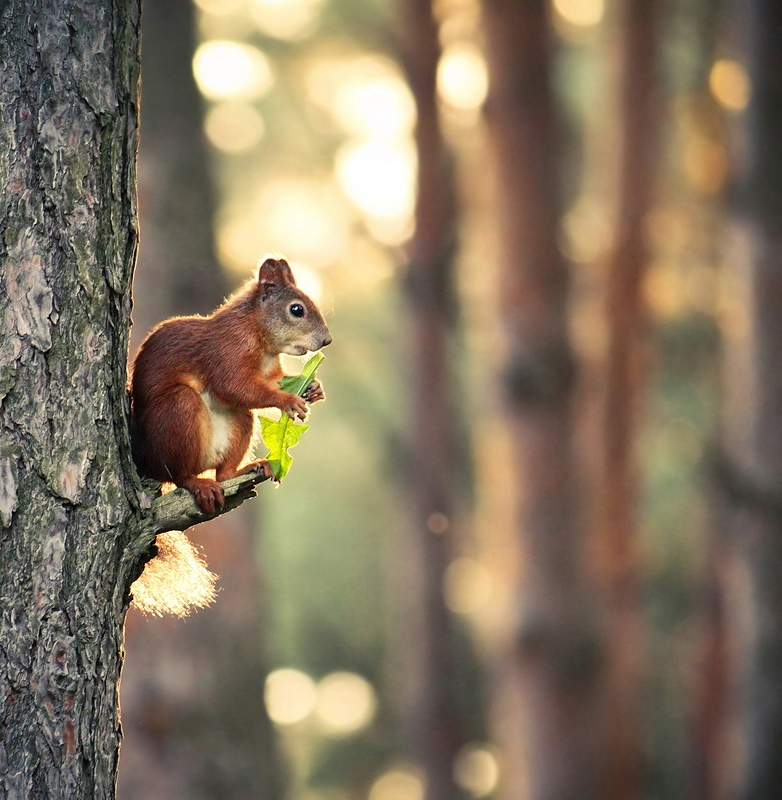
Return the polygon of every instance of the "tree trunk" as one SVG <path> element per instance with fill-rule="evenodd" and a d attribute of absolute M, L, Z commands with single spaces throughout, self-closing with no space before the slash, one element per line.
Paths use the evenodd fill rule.
<path fill-rule="evenodd" d="M 567 301 L 569 273 L 557 243 L 560 210 L 558 162 L 560 130 L 550 83 L 552 47 L 546 0 L 483 0 L 489 80 L 486 117 L 495 167 L 498 256 L 501 283 L 499 289 L 508 350 L 505 380 L 508 432 L 514 450 L 521 496 L 518 534 L 522 541 L 526 573 L 519 588 L 518 628 L 508 657 L 510 671 L 520 683 L 523 706 L 519 752 L 509 754 L 508 761 L 526 763 L 529 796 L 534 800 L 595 800 L 602 797 L 599 770 L 600 735 L 594 728 L 597 687 L 602 657 L 602 644 L 585 572 L 585 526 L 581 517 L 577 469 L 573 453 L 576 366 L 567 331 Z"/>
<path fill-rule="evenodd" d="M 446 570 L 454 557 L 458 510 L 455 497 L 461 467 L 456 439 L 458 394 L 452 355 L 456 305 L 453 272 L 456 230 L 455 186 L 451 161 L 440 127 L 436 90 L 436 73 L 441 51 L 431 0 L 406 0 L 402 5 L 402 61 L 418 112 L 415 133 L 418 161 L 418 173 L 414 236 L 409 247 L 409 259 L 405 285 L 411 330 L 409 341 L 410 367 L 411 468 L 408 485 L 420 585 L 411 614 L 419 620 L 407 644 L 416 662 L 412 708 L 412 735 L 415 757 L 423 766 L 428 800 L 453 800 L 463 795 L 454 782 L 454 761 L 461 747 L 475 736 L 477 697 L 466 688 L 467 676 L 474 673 L 467 630 L 446 606 L 443 589 Z"/>
<path fill-rule="evenodd" d="M 751 0 L 745 6 L 749 24 L 746 39 L 752 93 L 746 116 L 746 150 L 740 163 L 737 228 L 747 260 L 743 277 L 747 292 L 747 325 L 728 341 L 729 404 L 725 416 L 728 525 L 732 540 L 740 542 L 749 578 L 754 615 L 754 628 L 749 646 L 749 665 L 742 697 L 746 740 L 746 769 L 739 797 L 757 800 L 782 796 L 782 539 L 782 309 L 782 6 L 771 0 Z"/>
<path fill-rule="evenodd" d="M 123 671 L 121 699 L 125 732 L 119 773 L 118 796 L 134 800 L 218 798 L 222 800 L 270 800 L 283 796 L 282 771 L 263 697 L 263 682 L 267 671 L 262 651 L 262 590 L 256 555 L 255 519 L 250 506 L 187 532 L 203 549 L 208 566 L 220 576 L 218 601 L 186 619 L 144 617 L 131 607 L 126 626 L 127 661 Z M 139 344 L 150 328 L 163 318 L 177 314 L 208 313 L 219 305 L 227 290 L 225 277 L 214 255 L 213 226 L 215 206 L 202 127 L 202 105 L 192 74 L 195 14 L 192 0 L 144 0 L 142 23 L 142 100 L 139 178 L 141 240 L 134 284 L 135 292 L 133 343 Z"/>
<path fill-rule="evenodd" d="M 643 638 L 639 604 L 639 583 L 636 535 L 639 497 L 637 451 L 638 426 L 643 398 L 646 351 L 647 315 L 643 295 L 643 283 L 650 257 L 646 241 L 646 220 L 653 207 L 661 109 L 657 80 L 658 0 L 624 0 L 619 6 L 618 30 L 621 53 L 618 68 L 618 129 L 616 218 L 611 249 L 607 260 L 606 291 L 607 346 L 601 446 L 604 461 L 600 483 L 601 506 L 598 535 L 601 575 L 604 585 L 609 643 L 605 678 L 608 748 L 606 800 L 623 800 L 639 796 L 642 760 L 640 705 L 643 674 Z"/>
<path fill-rule="evenodd" d="M 136 247 L 135 165 L 139 3 L 102 0 L 8 0 L 0 10 L 0 181 L 5 189 L 1 205 L 0 338 L 0 651 L 0 795 L 11 798 L 112 799 L 120 734 L 116 703 L 127 589 L 138 568 L 138 553 L 132 546 L 140 515 L 140 487 L 130 458 L 125 388 L 131 276 Z"/>

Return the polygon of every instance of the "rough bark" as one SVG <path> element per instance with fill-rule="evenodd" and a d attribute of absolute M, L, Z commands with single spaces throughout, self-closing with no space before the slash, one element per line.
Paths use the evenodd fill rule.
<path fill-rule="evenodd" d="M 512 650 L 508 653 L 509 671 L 520 684 L 524 718 L 518 721 L 519 751 L 508 755 L 508 761 L 527 764 L 527 791 L 532 800 L 595 800 L 602 797 L 598 768 L 600 741 L 594 729 L 597 687 L 602 657 L 602 643 L 585 572 L 585 526 L 581 517 L 578 474 L 573 451 L 576 366 L 567 331 L 568 268 L 557 244 L 560 210 L 558 163 L 560 128 L 551 85 L 552 45 L 546 0 L 483 0 L 489 91 L 485 112 L 495 170 L 500 310 L 505 326 L 508 355 L 505 376 L 507 421 L 518 473 L 520 500 L 518 531 L 524 555 L 525 574 L 519 588 L 518 626 Z"/>
<path fill-rule="evenodd" d="M 639 793 L 642 763 L 640 713 L 643 661 L 643 639 L 639 605 L 639 581 L 636 537 L 639 488 L 637 444 L 647 362 L 647 315 L 643 290 L 644 278 L 651 256 L 647 245 L 646 220 L 653 207 L 660 123 L 662 116 L 657 77 L 657 51 L 659 4 L 656 0 L 626 0 L 618 5 L 617 30 L 620 50 L 617 93 L 618 128 L 616 214 L 606 273 L 606 310 L 607 346 L 600 447 L 603 459 L 600 483 L 601 503 L 598 536 L 601 576 L 604 587 L 609 641 L 605 680 L 609 762 L 604 766 L 607 774 L 606 800 L 636 797 Z"/>
<path fill-rule="evenodd" d="M 782 518 L 779 488 L 782 484 L 782 255 L 782 7 L 771 0 L 752 0 L 745 5 L 748 22 L 746 40 L 752 94 L 746 114 L 746 150 L 739 164 L 736 230 L 747 256 L 741 277 L 747 289 L 747 320 L 751 324 L 728 341 L 728 403 L 725 418 L 725 465 L 723 485 L 727 513 L 726 526 L 733 542 L 739 542 L 750 582 L 754 622 L 742 695 L 746 748 L 746 768 L 738 796 L 752 800 L 782 796 L 782 581 Z"/>
<path fill-rule="evenodd" d="M 129 456 L 125 386 L 131 276 L 136 245 L 135 170 L 139 9 L 136 0 L 10 0 L 0 6 L 0 178 L 4 190 L 0 210 L 0 321 L 0 554 L 0 795 L 11 798 L 113 798 L 119 739 L 117 692 L 128 584 L 138 569 L 138 553 L 132 546 L 140 514 L 140 487 Z"/>
<path fill-rule="evenodd" d="M 412 738 L 415 755 L 424 772 L 428 799 L 452 800 L 463 795 L 454 782 L 454 762 L 459 749 L 475 736 L 474 714 L 467 709 L 465 685 L 472 663 L 466 630 L 445 605 L 443 590 L 445 571 L 454 557 L 458 510 L 455 498 L 461 466 L 456 441 L 458 422 L 456 402 L 458 396 L 452 350 L 455 315 L 454 261 L 456 228 L 455 187 L 451 159 L 440 128 L 436 89 L 436 71 L 441 52 L 437 25 L 430 0 L 406 0 L 401 5 L 402 61 L 417 109 L 415 133 L 418 161 L 415 232 L 408 249 L 409 258 L 405 282 L 411 333 L 408 340 L 410 372 L 411 461 L 408 488 L 411 504 L 416 562 L 420 564 L 420 588 L 415 594 L 415 632 L 406 644 L 416 661 L 412 704 Z"/>

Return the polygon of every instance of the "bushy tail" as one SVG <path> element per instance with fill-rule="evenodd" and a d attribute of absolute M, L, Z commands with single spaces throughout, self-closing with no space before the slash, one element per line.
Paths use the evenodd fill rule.
<path fill-rule="evenodd" d="M 216 595 L 215 584 L 217 576 L 208 570 L 204 558 L 184 533 L 180 531 L 169 531 L 157 535 L 155 544 L 158 552 L 145 566 L 143 572 L 130 588 L 134 605 L 146 614 L 161 616 L 168 614 L 184 617 L 194 610 L 208 605 L 214 601 Z"/>

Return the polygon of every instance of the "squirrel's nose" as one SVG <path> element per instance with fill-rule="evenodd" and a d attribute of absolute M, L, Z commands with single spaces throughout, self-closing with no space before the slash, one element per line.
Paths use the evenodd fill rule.
<path fill-rule="evenodd" d="M 332 338 L 330 334 L 327 334 L 324 338 L 322 342 L 321 347 L 324 347 L 328 345 L 332 342 Z"/>

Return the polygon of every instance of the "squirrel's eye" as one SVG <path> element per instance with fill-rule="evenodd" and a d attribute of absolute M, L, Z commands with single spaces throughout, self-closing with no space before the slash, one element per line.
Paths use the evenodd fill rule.
<path fill-rule="evenodd" d="M 298 303 L 294 303 L 289 306 L 289 311 L 291 315 L 295 317 L 300 318 L 304 316 L 305 312 L 304 306 Z"/>

